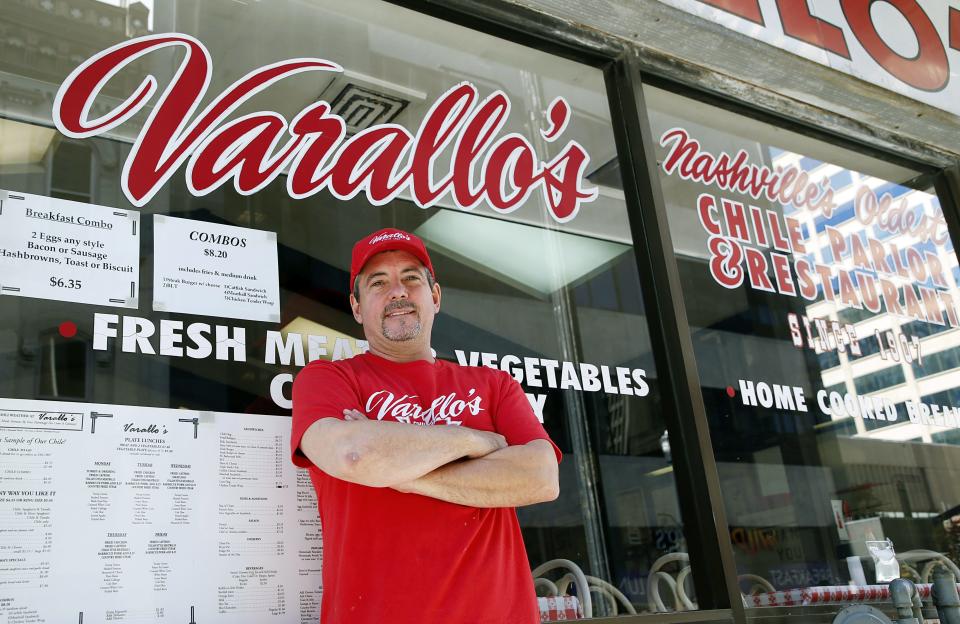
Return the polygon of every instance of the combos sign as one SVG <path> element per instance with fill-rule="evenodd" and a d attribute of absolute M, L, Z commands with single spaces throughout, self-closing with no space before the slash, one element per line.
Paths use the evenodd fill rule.
<path fill-rule="evenodd" d="M 733 0 L 660 0 L 666 3 L 767 43 L 875 84 L 956 114 L 960 114 L 960 77 L 956 68 L 960 60 L 960 8 L 942 0 Z"/>
<path fill-rule="evenodd" d="M 97 136 L 116 128 L 152 104 L 152 109 L 122 170 L 122 191 L 135 206 L 144 206 L 182 164 L 186 163 L 186 182 L 193 195 L 202 196 L 232 180 L 237 192 L 249 196 L 287 171 L 287 189 L 292 198 L 306 198 L 325 189 L 339 199 L 350 199 L 363 192 L 372 204 L 383 205 L 403 194 L 425 209 L 448 195 L 460 208 L 471 209 L 484 202 L 502 214 L 518 209 L 535 191 L 541 193 L 549 212 L 558 223 L 574 219 L 582 203 L 594 200 L 598 191 L 583 184 L 590 157 L 577 141 L 568 141 L 553 158 L 543 161 L 527 138 L 515 133 L 502 134 L 512 103 L 501 90 L 481 99 L 475 86 L 465 82 L 451 88 L 434 102 L 415 134 L 396 124 L 375 125 L 347 138 L 345 122 L 322 100 L 307 107 L 289 121 L 274 111 L 262 111 L 227 120 L 233 111 L 278 81 L 305 72 L 340 72 L 343 68 L 328 60 L 309 58 L 293 59 L 262 67 L 237 80 L 197 113 L 211 80 L 211 58 L 206 48 L 198 40 L 184 34 L 161 34 L 125 41 L 96 55 L 75 69 L 60 87 L 53 108 L 54 123 L 63 134 L 76 139 Z M 167 48 L 183 48 L 186 53 L 172 81 L 156 100 L 157 78 L 148 74 L 126 100 L 97 119 L 89 117 L 95 101 L 110 79 L 137 59 Z M 540 131 L 547 143 L 558 140 L 572 115 L 568 102 L 558 96 L 547 109 L 548 127 Z"/>

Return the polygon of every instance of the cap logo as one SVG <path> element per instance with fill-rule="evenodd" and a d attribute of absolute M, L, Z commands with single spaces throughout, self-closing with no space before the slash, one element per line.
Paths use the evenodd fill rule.
<path fill-rule="evenodd" d="M 371 239 L 368 244 L 370 245 L 374 245 L 381 242 L 389 240 L 403 240 L 410 241 L 411 237 L 401 232 L 395 232 L 393 233 L 387 233 L 379 235 Z"/>

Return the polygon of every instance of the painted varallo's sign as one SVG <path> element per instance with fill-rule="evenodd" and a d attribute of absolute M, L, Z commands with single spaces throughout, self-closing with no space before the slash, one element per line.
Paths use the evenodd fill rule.
<path fill-rule="evenodd" d="M 960 7 L 941 0 L 660 0 L 665 3 L 766 43 L 955 114 L 960 113 Z"/>
<path fill-rule="evenodd" d="M 378 124 L 348 137 L 345 120 L 331 111 L 329 102 L 315 101 L 289 121 L 275 111 L 262 111 L 231 118 L 236 109 L 277 82 L 307 72 L 342 72 L 337 62 L 315 58 L 290 59 L 251 71 L 214 97 L 203 110 L 196 112 L 207 93 L 212 71 L 210 54 L 201 42 L 187 35 L 174 33 L 147 36 L 126 41 L 100 52 L 76 68 L 61 85 L 54 102 L 53 119 L 60 133 L 78 140 L 101 135 L 122 125 L 150 105 L 152 109 L 124 165 L 121 178 L 122 190 L 133 205 L 144 206 L 183 164 L 189 192 L 202 197 L 231 181 L 238 194 L 253 194 L 285 173 L 288 195 L 299 200 L 326 190 L 338 199 L 350 199 L 362 193 L 370 203 L 381 206 L 402 195 L 425 209 L 446 198 L 466 211 L 482 204 L 501 214 L 515 210 L 538 192 L 553 219 L 562 223 L 575 218 L 582 204 L 596 199 L 597 189 L 586 184 L 584 177 L 590 160 L 586 151 L 577 141 L 567 141 L 552 158 L 545 159 L 525 136 L 512 132 L 503 133 L 511 111 L 511 100 L 500 90 L 481 98 L 476 86 L 466 81 L 451 87 L 432 104 L 415 133 L 395 123 Z M 150 74 L 119 105 L 94 120 L 91 115 L 92 106 L 111 78 L 136 60 L 174 47 L 186 52 L 172 80 L 157 98 L 158 80 Z M 541 137 L 547 143 L 557 142 L 570 121 L 572 109 L 563 97 L 556 97 L 548 107 Z"/>

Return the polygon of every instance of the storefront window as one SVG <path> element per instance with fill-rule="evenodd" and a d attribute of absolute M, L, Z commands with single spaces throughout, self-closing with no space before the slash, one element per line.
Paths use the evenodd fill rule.
<path fill-rule="evenodd" d="M 803 595 L 824 601 L 824 586 L 875 585 L 900 575 L 925 583 L 939 566 L 957 572 L 960 451 L 956 446 L 960 420 L 960 329 L 960 271 L 938 199 L 926 172 L 846 149 L 656 88 L 646 87 L 671 235 L 683 286 L 683 293 L 741 586 L 750 607 L 803 603 Z M 843 600 L 856 599 L 857 592 L 840 592 Z"/>
<path fill-rule="evenodd" d="M 316 621 L 323 547 L 312 488 L 286 458 L 290 379 L 309 359 L 350 357 L 366 348 L 348 305 L 349 256 L 353 242 L 381 227 L 400 227 L 426 241 L 445 297 L 432 336 L 438 357 L 463 364 L 500 367 L 520 379 L 535 411 L 564 453 L 559 500 L 518 510 L 531 568 L 555 562 L 541 573 L 540 593 L 575 595 L 582 617 L 697 608 L 644 309 L 601 72 L 380 2 L 160 3 L 80 3 L 10 2 L 0 7 L 0 71 L 0 235 L 3 296 L 0 300 L 0 488 L 4 509 L 0 558 L 13 562 L 0 580 L 0 614 L 20 621 L 135 621 Z M 548 163 L 575 140 L 590 157 L 583 180 L 591 199 L 561 220 L 538 189 L 511 210 L 494 210 L 487 201 L 466 211 L 448 194 L 422 209 L 408 190 L 377 206 L 363 193 L 337 199 L 328 189 L 295 200 L 290 193 L 293 162 L 260 189 L 236 189 L 232 180 L 200 190 L 184 161 L 150 189 L 132 189 L 131 161 L 159 147 L 140 140 L 162 110 L 161 95 L 186 66 L 186 39 L 150 51 L 111 77 L 90 109 L 89 120 L 116 112 L 152 73 L 158 86 L 145 106 L 109 131 L 69 137 L 52 128 L 57 89 L 79 64 L 118 42 L 157 33 L 184 33 L 209 52 L 210 85 L 182 120 L 186 129 L 211 102 L 247 73 L 290 58 L 322 58 L 344 69 L 300 73 L 271 84 L 221 122 L 269 110 L 288 122 L 320 100 L 345 120 L 349 137 L 382 123 L 415 133 L 437 99 L 464 81 L 476 87 L 478 103 L 499 92 L 512 106 L 498 137 L 516 132 Z M 546 112 L 559 96 L 572 110 L 561 136 L 551 138 Z M 452 143 L 434 161 L 436 179 L 450 170 Z M 482 599 L 483 579 L 465 579 L 471 599 Z"/>

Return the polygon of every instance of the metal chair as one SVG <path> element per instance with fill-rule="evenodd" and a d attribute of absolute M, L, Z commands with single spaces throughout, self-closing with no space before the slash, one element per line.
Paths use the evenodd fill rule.
<path fill-rule="evenodd" d="M 916 549 L 896 554 L 896 558 L 900 563 L 919 583 L 932 583 L 932 575 L 934 570 L 939 567 L 943 567 L 953 573 L 956 578 L 960 578 L 960 568 L 950 559 L 941 553 L 935 551 L 923 549 Z M 919 571 L 917 564 L 927 562 Z"/>
<path fill-rule="evenodd" d="M 594 594 L 607 605 L 607 615 L 617 615 L 623 612 L 630 614 L 637 614 L 636 609 L 630 601 L 616 586 L 601 578 L 584 574 L 578 565 L 569 560 L 563 559 L 556 559 L 544 563 L 533 570 L 535 589 L 549 596 L 567 596 L 571 584 L 574 585 L 585 618 L 593 617 Z M 567 570 L 558 580 L 554 581 L 544 577 L 546 573 L 556 569 Z"/>
<path fill-rule="evenodd" d="M 690 574 L 689 557 L 687 553 L 677 552 L 664 555 L 657 559 L 651 567 L 647 580 L 648 610 L 657 613 L 664 613 L 672 610 L 679 611 L 696 610 L 697 606 L 689 597 L 686 591 L 685 583 Z M 667 584 L 672 594 L 673 609 L 668 608 L 660 596 L 660 587 L 661 583 Z M 675 579 L 662 568 L 671 563 L 680 563 L 680 568 Z"/>

